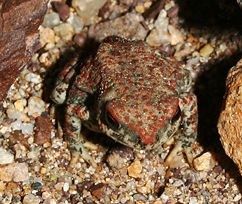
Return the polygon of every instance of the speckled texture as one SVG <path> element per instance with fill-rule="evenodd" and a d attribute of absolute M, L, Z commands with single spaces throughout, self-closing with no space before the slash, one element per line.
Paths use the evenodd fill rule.
<path fill-rule="evenodd" d="M 77 35 L 82 37 L 77 49 L 74 36 L 74 41 L 67 42 L 51 27 L 45 27 L 41 26 L 40 31 L 42 48 L 33 58 L 34 66 L 28 70 L 24 69 L 19 77 L 12 86 L 5 101 L 0 109 L 0 146 L 13 155 L 14 159 L 13 163 L 5 165 L 0 165 L 3 180 L 0 181 L 0 203 L 7 204 L 12 203 L 19 204 L 25 201 L 31 203 L 35 202 L 56 204 L 71 203 L 112 203 L 139 204 L 150 203 L 154 204 L 167 203 L 241 203 L 242 196 L 241 192 L 242 180 L 232 162 L 226 163 L 226 159 L 222 149 L 214 140 L 216 133 L 213 128 L 218 120 L 213 117 L 220 107 L 215 103 L 218 99 L 217 94 L 220 89 L 216 85 L 218 81 L 218 77 L 224 69 L 220 66 L 216 74 L 204 73 L 207 77 L 199 85 L 200 89 L 196 91 L 198 98 L 199 120 L 199 127 L 207 131 L 203 134 L 198 134 L 199 140 L 203 137 L 210 143 L 210 149 L 196 142 L 192 145 L 193 155 L 209 165 L 203 170 L 196 171 L 184 162 L 182 153 L 176 156 L 177 161 L 173 167 L 167 168 L 163 162 L 170 148 L 164 144 L 164 151 L 160 154 L 151 153 L 147 151 L 137 151 L 111 142 L 102 134 L 93 133 L 82 128 L 82 132 L 91 142 L 92 150 L 88 152 L 94 159 L 97 164 L 96 168 L 71 154 L 67 141 L 62 137 L 54 109 L 53 104 L 44 100 L 44 106 L 39 103 L 42 96 L 49 97 L 49 93 L 43 94 L 49 87 L 49 80 L 55 80 L 55 70 L 51 70 L 55 65 L 60 67 L 58 61 L 68 56 L 66 52 L 75 49 L 78 54 L 88 51 L 90 47 L 82 45 L 88 43 L 89 32 L 92 26 L 84 26 L 82 32 Z M 215 62 L 229 58 L 242 47 L 241 35 L 233 31 L 228 31 L 228 27 L 223 31 L 218 29 L 217 25 L 208 29 L 191 27 L 184 27 L 184 20 L 180 18 L 183 11 L 193 13 L 192 18 L 196 17 L 197 9 L 191 8 L 183 10 L 178 1 L 168 0 L 162 8 L 157 7 L 156 2 L 162 3 L 163 1 L 152 1 L 151 7 L 158 12 L 167 12 L 165 19 L 185 36 L 183 41 L 172 47 L 170 42 L 156 49 L 167 51 L 169 56 L 173 56 L 184 63 L 185 67 L 191 71 L 194 78 L 198 75 L 202 74 L 204 69 L 212 71 L 214 67 L 209 66 Z M 109 6 L 102 9 L 106 15 L 99 15 L 99 24 L 108 20 L 107 28 L 115 23 L 115 19 L 120 18 L 127 13 L 137 13 L 135 4 L 148 10 L 147 4 L 151 0 L 119 1 L 108 0 Z M 46 129 L 51 128 L 51 141 L 40 145 L 35 144 L 35 132 L 36 128 Z M 53 127 L 39 126 L 35 119 L 43 116 L 48 116 L 53 123 Z M 152 14 L 152 18 L 145 17 L 145 22 L 148 36 L 154 27 L 156 17 Z M 215 167 L 203 157 L 209 153 L 214 156 L 213 150 L 218 148 L 219 161 L 215 157 Z M 119 24 L 119 36 L 127 32 L 125 25 L 126 20 Z M 200 51 L 207 45 L 213 47 L 213 51 L 210 55 Z M 171 34 L 175 38 L 180 33 L 174 32 L 170 33 L 167 29 L 165 35 L 156 36 L 164 39 Z M 36 111 L 31 111 L 29 104 L 33 97 L 39 100 L 32 100 Z M 18 182 L 13 182 L 17 178 L 5 173 L 14 172 L 18 173 Z M 142 171 L 136 171 L 136 179 L 129 174 L 136 169 L 142 169 Z M 143 31 L 138 28 L 131 36 L 137 36 Z M 70 6 L 70 17 L 77 14 L 74 9 Z M 63 106 L 59 106 L 60 115 L 64 115 Z M 28 167 L 28 171 L 21 171 L 22 165 Z M 103 28 L 102 37 L 107 33 Z M 48 13 L 54 12 L 50 6 Z M 33 128 L 26 131 L 27 125 Z M 23 180 L 26 176 L 30 177 L 27 181 Z M 212 12 L 216 15 L 220 12 Z M 67 23 L 71 24 L 68 18 Z M 106 159 L 107 154 L 111 155 Z M 204 167 L 203 163 L 198 164 Z M 210 126 L 211 122 L 214 126 Z"/>
<path fill-rule="evenodd" d="M 242 60 L 240 60 L 229 72 L 226 84 L 227 89 L 226 92 L 223 109 L 222 109 L 218 123 L 218 130 L 221 136 L 221 141 L 226 152 L 234 161 L 238 166 L 242 175 Z"/>
<path fill-rule="evenodd" d="M 162 149 L 161 145 L 167 142 L 169 139 L 174 138 L 176 143 L 185 148 L 189 147 L 196 137 L 197 115 L 196 97 L 190 92 L 191 78 L 188 71 L 184 69 L 173 59 L 164 56 L 141 41 L 130 41 L 117 37 L 109 37 L 104 40 L 99 47 L 96 55 L 92 58 L 82 67 L 68 93 L 66 115 L 65 134 L 76 142 L 84 143 L 85 140 L 80 139 L 80 129 L 81 123 L 90 129 L 95 131 L 104 133 L 119 142 L 136 149 Z M 54 91 L 53 96 L 55 101 L 64 101 L 63 97 L 65 93 L 68 82 L 69 75 L 74 72 L 68 67 L 59 75 L 62 81 L 58 81 L 57 86 Z M 182 128 L 183 132 L 175 134 Z"/>

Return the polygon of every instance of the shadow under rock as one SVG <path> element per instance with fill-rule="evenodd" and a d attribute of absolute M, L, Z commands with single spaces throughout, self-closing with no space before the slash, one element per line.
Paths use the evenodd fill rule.
<path fill-rule="evenodd" d="M 235 0 L 201 0 L 203 1 L 197 0 L 176 0 L 176 2 L 179 6 L 179 16 L 184 19 L 184 23 L 190 27 L 197 27 L 212 26 L 218 28 L 216 29 L 225 30 L 229 28 L 241 28 L 242 12 L 238 4 Z"/>
<path fill-rule="evenodd" d="M 226 79 L 229 69 L 236 64 L 241 57 L 242 53 L 238 53 L 228 58 L 225 58 L 212 64 L 206 65 L 206 71 L 202 72 L 198 77 L 195 86 L 195 94 L 197 95 L 198 103 L 198 113 L 199 117 L 198 134 L 198 140 L 200 144 L 204 147 L 206 151 L 210 151 L 213 152 L 216 159 L 219 163 L 226 171 L 230 176 L 230 177 L 235 179 L 238 185 L 241 192 L 242 192 L 242 178 L 239 172 L 238 168 L 233 162 L 226 154 L 224 150 L 220 141 L 218 132 L 217 128 L 217 124 L 220 113 L 224 95 L 226 88 Z"/>

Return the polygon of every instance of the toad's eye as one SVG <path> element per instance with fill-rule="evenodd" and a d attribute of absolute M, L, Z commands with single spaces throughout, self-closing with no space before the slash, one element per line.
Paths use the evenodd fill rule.
<path fill-rule="evenodd" d="M 120 125 L 116 119 L 111 115 L 111 112 L 110 114 L 107 110 L 105 116 L 105 120 L 109 127 L 115 130 L 117 130 L 120 126 Z"/>
<path fill-rule="evenodd" d="M 176 112 L 172 118 L 171 121 L 172 124 L 176 122 L 180 117 L 181 115 L 181 110 L 179 106 Z"/>

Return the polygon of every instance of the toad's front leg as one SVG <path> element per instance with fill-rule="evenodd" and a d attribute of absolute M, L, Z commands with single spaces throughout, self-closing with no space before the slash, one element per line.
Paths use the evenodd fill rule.
<path fill-rule="evenodd" d="M 64 135 L 66 136 L 70 146 L 71 150 L 79 153 L 83 159 L 96 168 L 96 164 L 92 157 L 89 154 L 87 149 L 85 148 L 86 140 L 82 134 L 81 133 L 81 121 L 86 120 L 88 120 L 89 116 L 89 111 L 86 110 L 85 106 L 81 106 L 83 99 L 85 99 L 87 94 L 77 89 L 74 92 L 72 89 L 72 92 L 69 97 L 70 97 L 67 102 L 67 107 L 65 116 Z"/>
<path fill-rule="evenodd" d="M 181 110 L 181 122 L 182 120 L 181 127 L 181 132 L 177 139 L 175 146 L 169 154 L 167 158 L 166 159 L 165 164 L 169 167 L 174 157 L 176 156 L 178 152 L 183 151 L 186 155 L 187 160 L 190 166 L 192 166 L 193 156 L 192 158 L 191 147 L 192 143 L 196 140 L 197 136 L 198 115 L 197 110 L 197 103 L 196 96 L 188 93 L 184 93 L 181 97 L 179 101 L 179 106 Z"/>

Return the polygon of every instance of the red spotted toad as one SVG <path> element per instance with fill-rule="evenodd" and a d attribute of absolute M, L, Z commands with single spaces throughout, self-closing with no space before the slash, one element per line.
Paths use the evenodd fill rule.
<path fill-rule="evenodd" d="M 175 139 L 176 147 L 169 155 L 174 156 L 177 151 L 190 149 L 190 146 L 196 137 L 197 119 L 197 112 L 196 97 L 190 92 L 191 80 L 189 72 L 183 68 L 173 59 L 162 55 L 155 49 L 150 47 L 141 41 L 130 41 L 117 37 L 107 37 L 100 45 L 96 54 L 92 57 L 82 66 L 77 69 L 78 72 L 73 83 L 69 86 L 74 70 L 75 65 L 65 67 L 61 72 L 52 96 L 53 100 L 57 103 L 66 102 L 64 134 L 69 138 L 70 146 L 78 150 L 86 161 L 92 162 L 84 147 L 86 141 L 80 133 L 82 124 L 92 131 L 103 133 L 121 143 L 135 149 L 158 150 L 162 150 L 162 145 L 171 139 Z"/>

